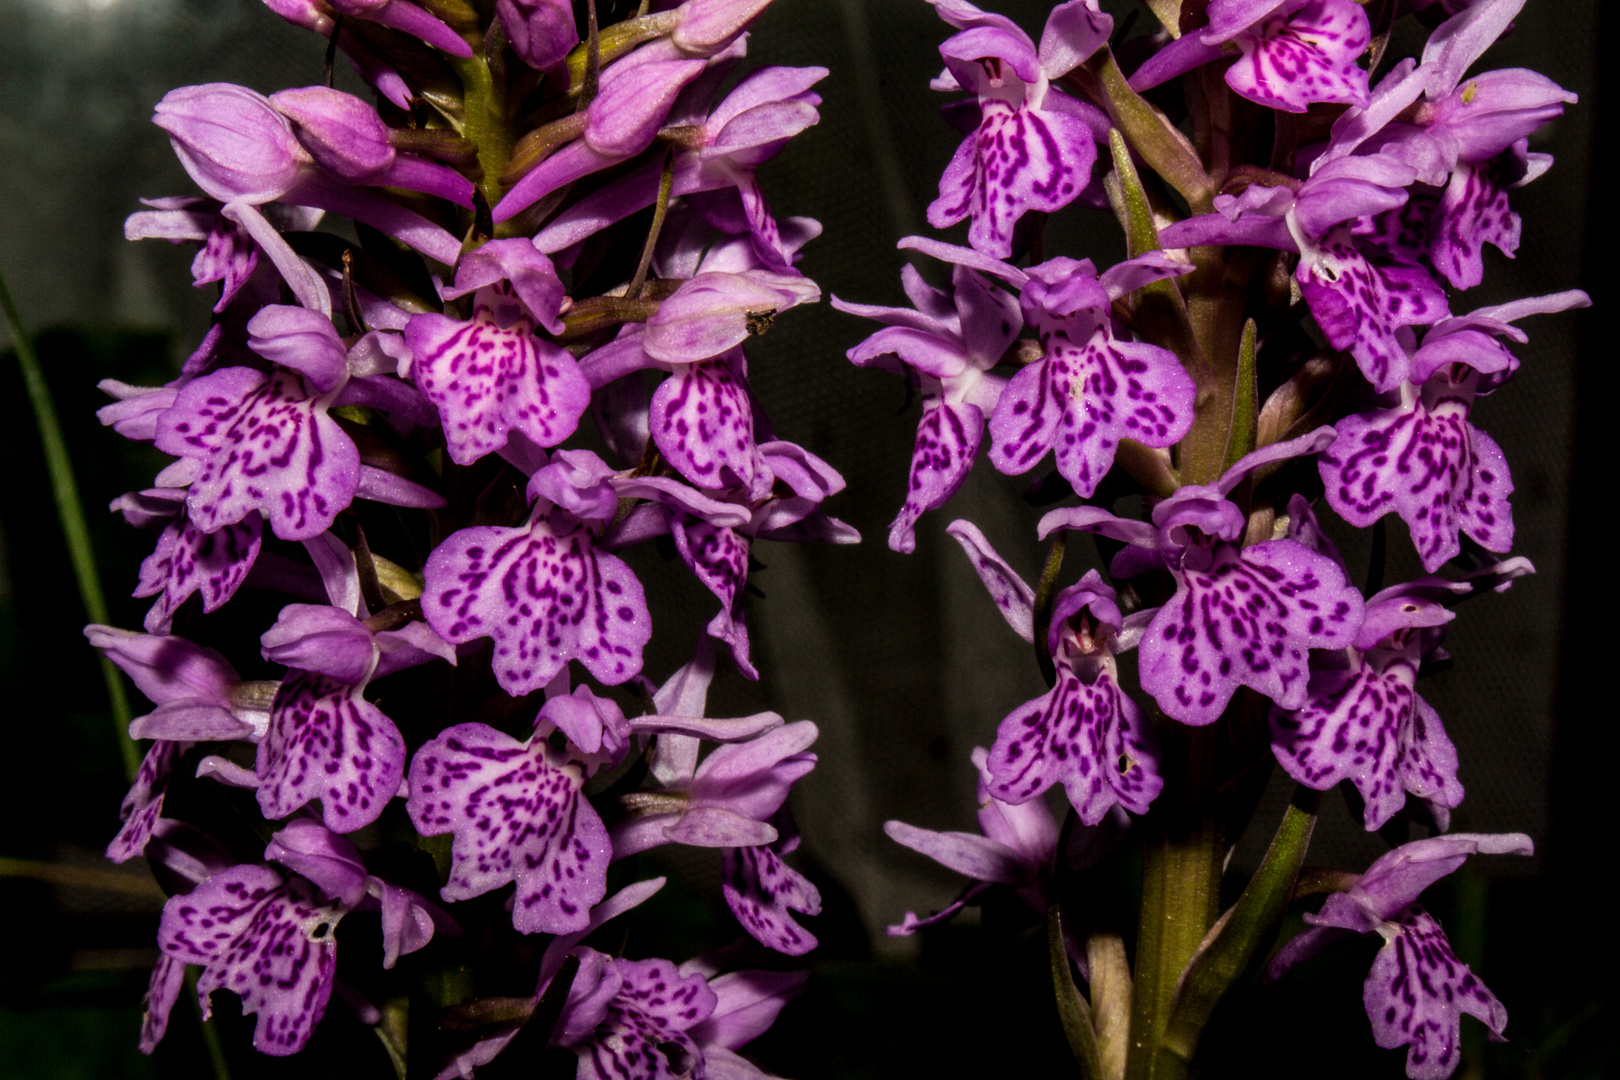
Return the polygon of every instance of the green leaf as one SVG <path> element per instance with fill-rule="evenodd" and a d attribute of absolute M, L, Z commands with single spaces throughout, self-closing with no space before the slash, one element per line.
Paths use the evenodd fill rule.
<path fill-rule="evenodd" d="M 1085 67 L 1116 126 L 1127 138 L 1131 146 L 1158 175 L 1184 198 L 1194 213 L 1211 212 L 1216 189 L 1190 141 L 1164 114 L 1132 90 L 1109 48 L 1103 48 L 1094 56 Z"/>
<path fill-rule="evenodd" d="M 1047 918 L 1048 942 L 1055 1000 L 1067 1040 L 1085 1080 L 1103 1080 L 1091 1010 L 1075 983 L 1064 939 L 1059 904 L 1054 900 L 1049 906 Z"/>
<path fill-rule="evenodd" d="M 1240 342 L 1232 411 L 1223 471 L 1255 448 L 1257 432 L 1257 400 L 1256 367 L 1257 331 L 1256 322 L 1252 318 L 1245 321 Z"/>

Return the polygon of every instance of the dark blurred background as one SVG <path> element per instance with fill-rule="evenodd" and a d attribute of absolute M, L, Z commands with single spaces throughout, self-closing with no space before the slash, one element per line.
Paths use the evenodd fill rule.
<path fill-rule="evenodd" d="M 750 348 L 752 380 L 778 431 L 834 463 L 850 486 L 829 508 L 862 530 L 860 547 L 758 546 L 760 599 L 749 610 L 762 682 L 722 673 L 710 702 L 719 716 L 768 707 L 821 725 L 820 764 L 794 795 L 806 869 L 826 898 L 810 990 L 754 1048 L 761 1062 L 787 1077 L 924 1077 L 1027 1070 L 1073 1076 L 1050 1000 L 1041 933 L 1011 905 L 991 904 L 918 938 L 889 938 L 888 924 L 947 903 L 961 881 L 883 837 L 883 820 L 974 830 L 971 748 L 989 745 L 999 719 L 1044 688 L 1025 646 L 1004 627 L 943 526 L 969 516 L 1026 576 L 1038 570 L 1027 478 L 1002 477 L 982 462 L 951 507 L 924 519 L 911 557 L 886 549 L 887 525 L 902 500 L 917 407 L 894 377 L 855 370 L 842 355 L 873 328 L 823 306 L 795 311 Z M 1577 286 L 1594 294 L 1593 310 L 1531 321 L 1519 377 L 1474 412 L 1507 453 L 1516 483 L 1517 548 L 1540 573 L 1465 609 L 1446 644 L 1456 663 L 1421 686 L 1458 745 L 1468 795 L 1453 828 L 1532 834 L 1536 858 L 1483 860 L 1434 894 L 1459 953 L 1482 973 L 1512 1013 L 1508 1045 L 1486 1047 L 1480 1026 L 1465 1021 L 1468 1076 L 1595 1077 L 1620 1074 L 1612 893 L 1598 871 L 1610 858 L 1615 729 L 1610 531 L 1602 522 L 1613 349 L 1599 277 L 1611 220 L 1594 149 L 1614 132 L 1599 103 L 1597 56 L 1615 19 L 1595 0 L 1531 0 L 1514 33 L 1486 56 L 1485 67 L 1531 66 L 1582 97 L 1531 144 L 1558 157 L 1553 171 L 1513 197 L 1527 225 L 1517 260 L 1488 251 L 1486 283 L 1453 303 L 1456 310 Z M 256 0 L 0 0 L 0 263 L 36 340 L 73 451 L 115 624 L 136 628 L 147 603 L 125 598 L 151 542 L 99 509 L 121 492 L 144 487 L 161 459 L 97 426 L 98 379 L 165 382 L 206 329 L 212 293 L 190 288 L 191 249 L 122 241 L 121 222 L 141 197 L 192 193 L 149 110 L 174 85 L 231 80 L 265 92 L 320 81 L 323 42 L 282 22 Z M 161 1053 L 145 1060 L 134 1047 L 161 894 L 139 862 L 116 868 L 101 858 L 125 788 L 101 679 L 78 630 L 83 621 L 14 357 L 0 364 L 0 459 L 12 464 L 0 512 L 0 683 L 5 719 L 0 818 L 0 1077 L 201 1076 L 209 1069 L 194 1012 L 182 1001 Z M 749 63 L 828 66 L 820 121 L 763 173 L 775 212 L 816 216 L 826 228 L 801 265 L 828 295 L 902 305 L 896 237 L 926 231 L 923 214 L 959 136 L 935 114 L 941 97 L 926 88 L 948 29 L 922 0 L 777 0 L 756 25 Z M 1213 1038 L 1209 1075 L 1400 1077 L 1403 1055 L 1373 1049 L 1359 1001 L 1370 945 L 1305 967 L 1281 994 L 1250 990 Z M 646 953 L 682 957 L 735 932 L 719 904 L 716 860 L 676 855 L 653 860 L 674 882 L 636 929 Z M 338 1014 L 299 1059 L 275 1064 L 247 1050 L 250 1025 L 223 994 L 215 1009 L 232 1075 L 392 1075 L 378 1042 Z M 713 601 L 653 559 L 643 580 L 659 579 L 647 673 L 659 680 L 680 664 Z M 1386 849 L 1330 794 L 1309 862 L 1357 870 Z M 1124 253 L 1111 219 L 1074 207 L 1050 219 L 1046 250 L 1111 263 Z M 1277 776 L 1233 865 L 1253 866 L 1289 794 Z M 1390 582 L 1419 573 L 1403 528 L 1391 528 Z M 1010 0 L 996 5 L 1038 38 L 1047 5 Z M 1339 528 L 1352 568 L 1367 559 L 1367 544 Z M 1082 541 L 1065 570 L 1072 579 L 1098 556 Z M 1391 56 L 1421 48 L 1420 30 L 1410 26 Z M 1104 0 L 1118 18 L 1134 5 Z"/>

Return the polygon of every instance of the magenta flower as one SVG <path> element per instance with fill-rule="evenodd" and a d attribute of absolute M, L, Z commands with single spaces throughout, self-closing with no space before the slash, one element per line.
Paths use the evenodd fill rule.
<path fill-rule="evenodd" d="M 1107 42 L 1113 19 L 1098 10 L 1095 0 L 1071 0 L 1052 9 L 1039 47 L 1005 16 L 984 13 L 965 0 L 933 0 L 942 19 L 961 30 L 939 47 L 948 70 L 935 85 L 941 89 L 963 89 L 978 96 L 979 122 L 957 150 L 940 181 L 940 196 L 928 208 L 929 225 L 941 229 L 971 216 L 969 239 L 974 249 L 1002 259 L 1012 255 L 1013 228 L 1027 211 L 1053 212 L 1069 204 L 1087 187 L 1096 157 L 1095 131 L 1106 133 L 1107 121 L 1097 110 L 1050 87 L 1050 82 L 1078 66 Z"/>
<path fill-rule="evenodd" d="M 1461 1015 L 1467 1013 L 1483 1021 L 1498 1038 L 1507 1024 L 1506 1008 L 1455 955 L 1438 923 L 1415 901 L 1428 886 L 1461 867 L 1469 854 L 1532 854 L 1532 840 L 1523 834 L 1451 834 L 1405 844 L 1375 861 L 1347 892 L 1330 894 L 1319 913 L 1304 916 L 1313 928 L 1293 939 L 1271 961 L 1267 978 L 1278 979 L 1292 966 L 1353 933 L 1376 933 L 1385 939 L 1364 985 L 1364 1003 L 1377 1045 L 1386 1048 L 1408 1047 L 1406 1075 L 1413 1080 L 1446 1080 L 1458 1065 Z"/>

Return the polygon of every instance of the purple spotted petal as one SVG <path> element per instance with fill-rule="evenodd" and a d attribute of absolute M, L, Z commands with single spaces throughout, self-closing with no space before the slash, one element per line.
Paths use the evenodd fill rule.
<path fill-rule="evenodd" d="M 678 366 L 676 372 L 659 385 L 652 398 L 649 419 L 652 437 L 664 458 L 692 484 L 707 489 L 746 487 L 750 499 L 762 498 L 769 490 L 773 478 L 754 440 L 754 418 L 747 382 L 745 361 L 740 348 L 733 348 L 711 360 Z"/>
<path fill-rule="evenodd" d="M 161 953 L 149 979 L 149 986 L 142 1003 L 143 1013 L 139 1044 L 142 1053 L 150 1055 L 165 1035 L 170 1013 L 184 984 L 185 964 Z"/>
<path fill-rule="evenodd" d="M 1435 267 L 1454 287 L 1467 288 L 1480 284 L 1484 274 L 1483 247 L 1489 242 L 1511 258 L 1519 247 L 1522 219 L 1511 209 L 1506 188 L 1501 184 L 1496 165 L 1490 162 L 1474 165 L 1460 162 L 1455 169 L 1435 211 L 1429 255 Z"/>
<path fill-rule="evenodd" d="M 454 462 L 466 465 L 506 445 L 510 431 L 520 431 L 540 447 L 555 446 L 573 433 L 590 401 L 590 386 L 568 351 L 535 337 L 529 317 L 520 314 L 514 299 L 498 305 L 492 298 L 508 291 L 505 286 L 480 293 L 472 321 L 462 322 L 434 313 L 413 316 L 403 334 L 414 355 L 412 373 L 419 390 L 440 410 L 448 452 Z"/>
<path fill-rule="evenodd" d="M 707 634 L 730 645 L 734 659 L 747 677 L 758 679 L 749 657 L 749 644 L 740 598 L 749 570 L 749 540 L 732 529 L 682 515 L 672 523 L 672 531 L 678 553 L 687 566 L 721 603 L 721 609 L 708 624 Z"/>
<path fill-rule="evenodd" d="M 468 899 L 516 881 L 513 924 L 521 932 L 567 933 L 586 926 L 591 907 L 603 899 L 611 851 L 606 830 L 592 805 L 580 796 L 585 774 L 537 737 L 526 744 L 482 724 L 471 723 L 454 726 L 423 746 L 411 762 L 407 811 L 422 835 L 453 834 L 452 867 L 441 897 L 451 901 Z"/>
<path fill-rule="evenodd" d="M 1426 571 L 1431 573 L 1460 551 L 1459 530 L 1491 551 L 1508 552 L 1514 532 L 1509 496 L 1514 488 L 1505 458 L 1494 440 L 1468 422 L 1468 402 L 1448 393 L 1435 400 L 1429 392 L 1398 409 L 1350 416 L 1338 423 L 1338 438 L 1319 460 L 1327 501 L 1350 524 L 1365 528 L 1392 509 L 1406 521 Z"/>
<path fill-rule="evenodd" d="M 758 941 L 779 952 L 794 956 L 802 955 L 816 948 L 817 939 L 793 920 L 791 912 L 796 911 L 811 915 L 820 914 L 821 898 L 815 886 L 784 862 L 769 845 L 724 849 L 722 861 L 722 889 L 726 902 L 746 930 Z"/>
<path fill-rule="evenodd" d="M 326 827 L 337 833 L 349 833 L 373 822 L 399 790 L 408 750 L 393 722 L 351 686 L 324 675 L 293 670 L 283 682 L 272 705 L 269 727 L 257 750 L 258 801 L 266 819 L 283 819 L 311 800 L 320 798 Z"/>
<path fill-rule="evenodd" d="M 245 229 L 238 223 L 221 215 L 215 220 L 193 262 L 191 269 L 195 285 L 199 287 L 215 281 L 221 281 L 221 296 L 212 309 L 216 314 L 224 311 L 253 274 L 258 265 L 259 249 Z"/>
<path fill-rule="evenodd" d="M 255 563 L 261 543 L 262 517 L 255 510 L 240 521 L 205 534 L 183 515 L 165 528 L 152 555 L 142 562 L 137 587 L 132 595 L 139 597 L 157 595 L 159 599 L 148 612 L 143 624 L 149 633 L 162 634 L 169 632 L 174 614 L 191 594 L 201 591 L 204 612 L 213 612 L 231 598 Z"/>
<path fill-rule="evenodd" d="M 1322 239 L 1317 257 L 1302 259 L 1295 276 L 1313 315 L 1333 348 L 1349 350 L 1365 376 L 1379 393 L 1398 387 L 1408 374 L 1408 357 L 1395 332 L 1399 326 L 1430 324 L 1449 314 L 1445 295 L 1423 268 L 1382 258 L 1372 259 L 1356 245 L 1347 226 L 1341 226 Z"/>
<path fill-rule="evenodd" d="M 1142 640 L 1140 685 L 1154 697 L 1166 714 L 1187 724 L 1202 725 L 1216 721 L 1239 685 L 1246 685 L 1288 709 L 1298 709 L 1307 700 L 1307 650 L 1343 648 L 1352 643 L 1363 617 L 1363 600 L 1337 564 L 1296 542 L 1287 539 L 1265 542 L 1239 551 L 1233 544 L 1217 543 L 1208 549 L 1193 548 L 1183 559 L 1176 594 L 1154 618 Z"/>
<path fill-rule="evenodd" d="M 1024 368 L 1010 380 L 990 419 L 991 461 L 1003 472 L 1016 475 L 1030 470 L 1050 450 L 1055 450 L 1058 470 L 1082 497 L 1090 497 L 1112 464 L 1120 438 L 1130 438 L 1152 447 L 1167 447 L 1182 439 L 1192 423 L 1195 385 L 1173 354 L 1154 345 L 1116 340 L 1106 328 L 1098 328 L 1083 346 L 1075 344 L 1064 332 L 1044 336 L 1045 358 Z"/>
<path fill-rule="evenodd" d="M 156 740 L 144 756 L 136 777 L 120 808 L 121 828 L 106 850 L 106 857 L 117 864 L 144 853 L 161 813 L 164 799 L 181 744 L 167 740 Z"/>
<path fill-rule="evenodd" d="M 1066 663 L 1058 664 L 1058 682 L 1048 693 L 1018 708 L 1002 722 L 986 765 L 993 779 L 988 789 L 995 799 L 1021 805 L 1060 782 L 1084 825 L 1096 825 L 1116 803 L 1142 815 L 1164 784 L 1157 771 L 1157 758 L 1138 707 L 1118 686 L 1117 672 L 1111 659 L 1091 664 L 1093 681 L 1088 684 Z"/>
<path fill-rule="evenodd" d="M 909 553 L 915 550 L 915 524 L 923 513 L 943 506 L 962 485 L 978 456 L 984 433 L 984 415 L 978 407 L 969 403 L 952 403 L 942 397 L 930 395 L 925 401 L 915 440 L 905 505 L 890 526 L 889 547 L 894 551 Z"/>
<path fill-rule="evenodd" d="M 1274 753 L 1286 772 L 1301 784 L 1324 791 L 1347 779 L 1354 783 L 1364 802 L 1364 825 L 1370 831 L 1379 828 L 1404 807 L 1408 792 L 1420 798 L 1433 799 L 1448 809 L 1460 804 L 1464 791 L 1457 778 L 1458 757 L 1434 710 L 1413 692 L 1417 665 L 1407 656 L 1381 663 L 1365 661 L 1354 671 L 1322 671 L 1311 676 L 1307 705 L 1293 714 L 1274 707 L 1271 714 Z"/>
<path fill-rule="evenodd" d="M 275 535 L 284 540 L 306 540 L 329 529 L 337 514 L 351 503 L 359 482 L 360 464 L 357 449 L 297 373 L 281 369 L 268 376 L 248 368 L 231 367 L 194 380 L 180 390 L 174 406 L 158 419 L 155 446 L 163 452 L 201 462 L 188 496 L 187 509 L 191 523 L 206 534 L 241 521 L 257 510 L 267 518 Z"/>
<path fill-rule="evenodd" d="M 1385 925 L 1386 942 L 1375 959 L 1364 986 L 1364 1003 L 1377 1045 L 1387 1049 L 1409 1045 L 1406 1074 L 1412 1080 L 1444 1080 L 1454 1072 L 1459 1061 L 1461 1015 L 1468 1012 L 1486 1024 L 1499 1037 L 1508 1020 L 1506 1008 L 1456 956 L 1438 923 L 1422 907 L 1413 905 Z"/>
<path fill-rule="evenodd" d="M 1377 215 L 1362 218 L 1352 225 L 1353 235 L 1366 237 L 1370 244 L 1400 262 L 1417 264 L 1429 258 L 1434 215 L 1439 196 L 1431 190 L 1418 189 L 1410 192 L 1407 201 L 1398 207 Z"/>
<path fill-rule="evenodd" d="M 972 562 L 977 573 L 997 607 L 1013 630 L 1027 642 L 1033 642 L 1033 617 L 1034 591 L 995 551 L 978 527 L 966 520 L 957 520 L 947 527 L 947 533 L 956 539 Z"/>
<path fill-rule="evenodd" d="M 1311 0 L 1303 4 L 1288 4 L 1235 38 L 1243 57 L 1226 70 L 1226 82 L 1237 94 L 1264 106 L 1300 114 L 1312 103 L 1327 102 L 1364 106 L 1368 103 L 1368 76 L 1356 62 L 1371 40 L 1368 15 L 1352 0 Z"/>
<path fill-rule="evenodd" d="M 241 996 L 243 1013 L 258 1013 L 253 1045 L 261 1052 L 282 1057 L 300 1051 L 323 1015 L 331 993 L 335 962 L 334 929 L 343 909 L 318 905 L 312 886 L 298 878 L 284 880 L 280 873 L 266 866 L 242 865 L 217 873 L 189 893 L 171 898 L 165 906 L 158 934 L 158 946 L 169 958 L 206 967 L 197 987 L 208 1016 L 211 992 L 224 988 Z"/>
<path fill-rule="evenodd" d="M 680 976 L 668 960 L 629 961 L 616 959 L 613 964 L 624 980 L 590 1041 L 576 1049 L 580 1059 L 575 1080 L 674 1080 L 702 1073 L 702 1052 L 685 1031 L 713 1012 L 716 997 L 701 975 Z"/>
<path fill-rule="evenodd" d="M 527 528 L 477 527 L 456 532 L 430 555 L 424 570 L 423 610 L 429 624 L 444 640 L 458 645 L 485 636 L 494 638 L 494 669 L 499 685 L 514 697 L 543 688 L 571 660 L 577 660 L 601 682 L 615 686 L 633 677 L 642 667 L 642 649 L 651 636 L 650 620 L 641 584 L 621 559 L 595 549 L 589 532 L 569 519 L 540 516 Z"/>
<path fill-rule="evenodd" d="M 1097 148 L 1086 123 L 1063 112 L 1040 110 L 995 99 L 981 100 L 982 118 L 978 127 L 960 146 L 940 181 L 940 197 L 928 207 L 929 224 L 942 229 L 972 215 L 968 239 L 975 250 L 1004 259 L 1011 255 L 1013 226 L 1026 211 L 1054 212 L 1074 200 L 1089 182 Z"/>

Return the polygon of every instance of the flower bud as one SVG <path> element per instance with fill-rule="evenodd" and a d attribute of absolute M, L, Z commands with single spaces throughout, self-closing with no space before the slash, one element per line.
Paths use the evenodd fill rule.
<path fill-rule="evenodd" d="M 671 37 L 676 46 L 689 55 L 710 56 L 722 50 L 769 4 L 771 0 L 688 0 L 677 9 L 681 22 Z"/>
<path fill-rule="evenodd" d="M 566 0 L 498 0 L 496 9 L 512 48 L 525 63 L 538 70 L 548 69 L 563 60 L 580 41 L 571 6 Z"/>
<path fill-rule="evenodd" d="M 154 122 L 169 133 L 178 158 L 194 181 L 208 194 L 223 201 L 268 202 L 285 193 L 297 180 L 300 167 L 307 159 L 286 120 L 261 94 L 226 82 L 179 88 L 166 95 L 156 106 Z"/>
<path fill-rule="evenodd" d="M 294 124 L 294 135 L 321 168 L 346 181 L 363 182 L 375 179 L 394 163 L 395 152 L 389 141 L 389 130 L 373 107 L 354 96 L 322 85 L 280 91 L 269 98 L 272 105 Z"/>

